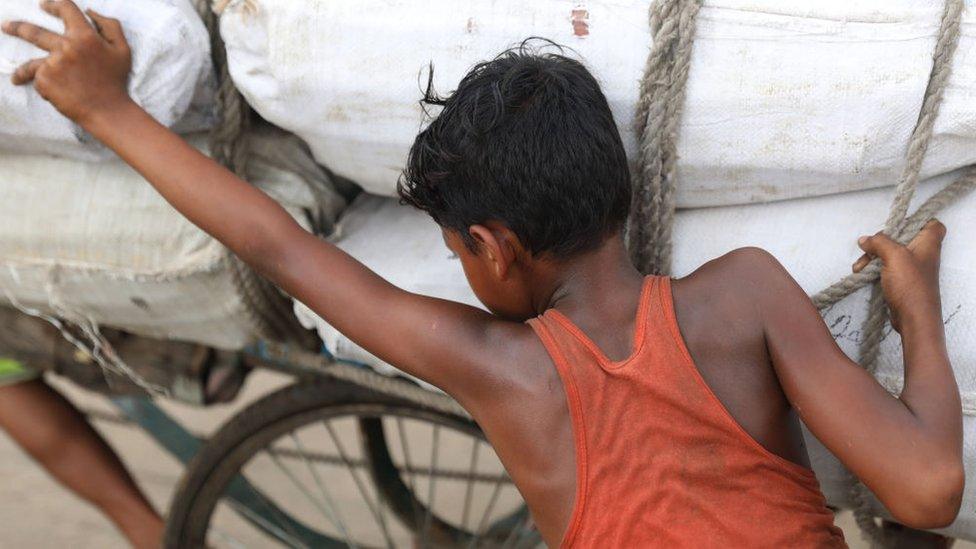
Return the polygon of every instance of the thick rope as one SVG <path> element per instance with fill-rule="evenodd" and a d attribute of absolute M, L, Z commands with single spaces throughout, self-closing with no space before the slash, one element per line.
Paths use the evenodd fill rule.
<path fill-rule="evenodd" d="M 632 257 L 636 266 L 644 272 L 663 274 L 670 272 L 672 227 L 674 212 L 676 137 L 685 90 L 695 25 L 694 19 L 701 5 L 701 0 L 657 0 L 651 3 L 649 18 L 654 42 L 645 67 L 636 115 L 639 160 L 635 171 L 632 213 L 628 234 Z M 970 168 L 963 176 L 939 191 L 908 217 L 907 213 L 917 188 L 920 172 L 951 71 L 951 62 L 957 45 L 964 0 L 946 0 L 934 53 L 933 64 L 917 122 L 909 141 L 905 163 L 883 231 L 903 244 L 908 243 L 935 214 L 976 187 L 976 166 Z M 888 312 L 878 280 L 881 269 L 880 260 L 875 260 L 859 273 L 851 274 L 811 297 L 821 311 L 865 286 L 872 285 L 868 314 L 862 326 L 858 360 L 871 373 L 875 373 Z M 852 497 L 856 505 L 855 517 L 864 534 L 880 545 L 884 545 L 883 532 L 872 515 L 868 489 L 854 478 Z"/>
<path fill-rule="evenodd" d="M 919 116 L 909 142 L 906 161 L 884 229 L 885 233 L 896 238 L 904 238 L 904 224 L 907 212 L 916 190 L 922 164 L 930 141 L 952 67 L 952 59 L 958 42 L 963 0 L 947 0 L 942 17 L 938 38 L 933 54 L 933 64 Z M 885 335 L 884 328 L 889 318 L 889 312 L 880 283 L 874 283 L 868 305 L 868 314 L 861 327 L 862 340 L 858 350 L 858 362 L 870 373 L 875 374 L 880 353 L 880 344 Z M 870 490 L 852 474 L 851 496 L 855 506 L 854 513 L 855 519 L 863 534 L 879 545 L 886 545 L 884 532 L 876 521 L 871 507 Z"/>
<path fill-rule="evenodd" d="M 910 138 L 905 166 L 898 184 L 888 218 L 885 223 L 884 232 L 890 236 L 901 237 L 908 208 L 917 187 L 920 172 L 951 71 L 951 62 L 958 40 L 963 0 L 948 0 L 945 5 L 938 38 L 933 55 L 933 65 L 917 123 Z M 877 288 L 872 295 L 870 313 L 861 332 L 866 335 L 860 347 L 860 362 L 867 369 L 873 372 L 877 362 L 882 330 L 887 314 L 883 297 Z"/>
<path fill-rule="evenodd" d="M 211 130 L 209 143 L 210 157 L 246 180 L 249 151 L 248 131 L 250 127 L 251 111 L 230 77 L 225 47 L 219 33 L 219 12 L 226 8 L 227 2 L 217 3 L 212 10 L 207 0 L 197 0 L 196 8 L 211 38 L 211 54 L 218 85 L 215 94 L 216 122 Z M 243 313 L 254 328 L 259 338 L 272 341 L 295 341 L 307 343 L 307 332 L 300 326 L 292 311 L 290 302 L 269 282 L 259 276 L 246 264 L 235 255 L 231 255 L 228 264 L 234 286 L 242 299 Z"/>
<path fill-rule="evenodd" d="M 633 261 L 643 273 L 663 274 L 669 271 L 671 260 L 671 238 L 675 206 L 673 176 L 677 158 L 676 145 L 677 128 L 684 99 L 697 13 L 701 6 L 701 0 L 663 0 L 651 4 L 649 20 L 654 40 L 645 68 L 645 75 L 640 84 L 640 97 L 637 107 L 638 160 L 634 178 L 634 192 L 628 237 Z"/>
<path fill-rule="evenodd" d="M 920 231 L 923 226 L 939 212 L 976 188 L 976 166 L 970 168 L 960 177 L 933 195 L 924 203 L 904 222 L 902 232 L 894 239 L 905 245 Z M 880 261 L 874 260 L 859 273 L 852 273 L 810 297 L 820 311 L 828 308 L 860 289 L 878 280 L 881 269 Z"/>

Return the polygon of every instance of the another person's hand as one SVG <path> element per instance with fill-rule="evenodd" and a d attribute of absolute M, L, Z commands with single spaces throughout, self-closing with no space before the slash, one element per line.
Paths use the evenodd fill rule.
<path fill-rule="evenodd" d="M 908 245 L 903 246 L 881 232 L 869 237 L 860 237 L 859 245 L 866 253 L 853 264 L 853 272 L 860 272 L 875 256 L 882 260 L 881 282 L 885 298 L 891 308 L 892 326 L 901 334 L 902 320 L 917 313 L 923 316 L 936 315 L 941 326 L 941 304 L 939 292 L 939 277 L 941 246 L 946 233 L 945 225 L 936 220 L 931 220 Z"/>
<path fill-rule="evenodd" d="M 23 21 L 5 21 L 1 27 L 4 33 L 21 38 L 48 52 L 48 56 L 26 62 L 13 73 L 12 80 L 17 86 L 32 83 L 40 95 L 54 105 L 62 114 L 83 126 L 92 118 L 101 114 L 109 114 L 120 105 L 130 101 L 127 91 L 127 81 L 131 66 L 131 54 L 119 21 L 87 9 L 88 19 L 72 0 L 42 0 L 41 9 L 64 20 L 65 30 L 63 35 Z"/>

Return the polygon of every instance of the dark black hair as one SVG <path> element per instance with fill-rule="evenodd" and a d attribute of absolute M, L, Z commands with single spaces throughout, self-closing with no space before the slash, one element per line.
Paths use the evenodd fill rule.
<path fill-rule="evenodd" d="M 475 246 L 467 228 L 493 219 L 505 223 L 534 255 L 549 253 L 562 259 L 597 247 L 609 235 L 621 229 L 629 210 L 631 192 L 629 171 L 623 145 L 609 107 L 597 81 L 581 63 L 564 55 L 564 49 L 545 40 L 545 47 L 555 47 L 559 53 L 543 52 L 535 45 L 538 39 L 530 39 L 471 69 L 450 96 L 442 99 L 432 89 L 432 66 L 421 106 L 443 106 L 442 110 L 417 137 L 411 149 L 406 168 L 397 186 L 401 201 L 428 212 L 440 226 L 458 231 L 472 250 Z"/>

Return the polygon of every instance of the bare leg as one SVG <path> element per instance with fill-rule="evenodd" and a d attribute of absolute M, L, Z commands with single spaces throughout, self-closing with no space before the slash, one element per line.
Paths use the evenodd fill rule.
<path fill-rule="evenodd" d="M 114 452 L 72 404 L 41 380 L 34 380 L 0 388 L 0 426 L 28 453 L 62 484 L 101 510 L 119 529 L 134 547 L 142 548 L 159 547 L 164 523 L 143 495 Z"/>

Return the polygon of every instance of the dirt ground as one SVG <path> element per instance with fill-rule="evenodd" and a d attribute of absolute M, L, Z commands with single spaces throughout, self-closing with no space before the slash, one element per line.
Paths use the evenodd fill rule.
<path fill-rule="evenodd" d="M 101 549 L 126 547 L 124 541 L 104 518 L 54 482 L 26 456 L 4 434 L 0 435 L 0 548 L 46 548 Z M 180 464 L 157 446 L 150 438 L 139 431 L 123 425 L 100 421 L 95 425 L 117 450 L 139 483 L 159 509 L 165 510 L 181 472 Z M 288 377 L 268 372 L 256 372 L 249 380 L 241 396 L 234 404 L 217 406 L 204 409 L 169 403 L 162 404 L 166 411 L 196 432 L 210 433 L 239 408 L 270 391 L 289 383 Z M 100 396 L 82 391 L 67 383 L 54 380 L 54 384 L 84 409 L 115 413 L 112 405 Z M 849 513 L 844 513 L 837 518 L 852 548 L 868 547 L 860 539 Z M 956 543 L 958 549 L 976 549 L 976 544 Z"/>

